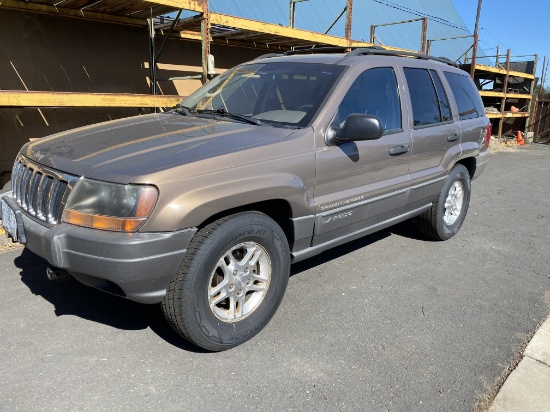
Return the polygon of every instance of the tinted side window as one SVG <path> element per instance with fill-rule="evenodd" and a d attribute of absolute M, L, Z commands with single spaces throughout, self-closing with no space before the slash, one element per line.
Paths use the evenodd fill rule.
<path fill-rule="evenodd" d="M 342 125 L 348 115 L 353 113 L 374 115 L 380 118 L 385 131 L 401 130 L 401 110 L 396 77 L 393 69 L 389 67 L 381 67 L 367 70 L 359 75 L 350 88 L 339 107 L 336 118 L 338 123 Z"/>
<path fill-rule="evenodd" d="M 414 126 L 419 126 L 442 123 L 439 103 L 434 85 L 431 77 L 427 69 L 411 68 L 404 68 L 405 75 L 407 82 L 412 105 Z"/>
<path fill-rule="evenodd" d="M 447 96 L 440 79 L 438 73 L 434 70 L 430 70 L 430 73 L 435 86 L 439 102 L 441 117 L 443 122 L 452 121 L 452 115 L 451 110 Z"/>
<path fill-rule="evenodd" d="M 448 72 L 444 72 L 446 78 L 449 83 L 458 107 L 459 117 L 460 120 L 475 118 L 482 116 L 484 112 L 478 93 L 468 76 Z"/>

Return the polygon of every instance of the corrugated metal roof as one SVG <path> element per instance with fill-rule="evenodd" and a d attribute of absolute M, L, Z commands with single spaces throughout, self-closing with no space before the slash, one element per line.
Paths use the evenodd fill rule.
<path fill-rule="evenodd" d="M 370 25 L 381 24 L 424 17 L 428 17 L 427 39 L 432 39 L 470 35 L 470 32 L 450 0 L 354 0 L 353 7 L 352 39 L 370 41 Z M 211 11 L 285 26 L 289 25 L 289 0 L 209 0 Z M 346 5 L 346 0 L 308 0 L 295 4 L 295 27 L 315 32 L 324 33 L 343 10 Z M 420 50 L 421 32 L 421 21 L 376 28 L 376 37 L 384 44 L 414 50 Z M 473 42 L 472 38 L 432 42 L 431 54 L 456 60 L 469 49 Z M 343 37 L 345 29 L 345 13 L 328 34 Z M 481 49 L 477 55 L 484 55 Z"/>

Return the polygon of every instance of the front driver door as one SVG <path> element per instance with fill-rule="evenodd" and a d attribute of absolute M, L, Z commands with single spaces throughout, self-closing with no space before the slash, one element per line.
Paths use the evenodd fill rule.
<path fill-rule="evenodd" d="M 409 185 L 408 173 L 410 157 L 411 133 L 403 129 L 404 123 L 402 101 L 394 69 L 390 67 L 378 67 L 366 70 L 358 74 L 341 101 L 331 123 L 331 127 L 341 126 L 349 114 L 356 113 L 376 115 L 380 118 L 385 129 L 384 135 L 377 140 L 351 142 L 334 146 L 328 146 L 322 142 L 316 150 L 316 166 L 317 174 L 315 191 L 316 217 L 313 246 L 349 234 L 366 227 L 375 225 L 401 213 L 406 202 Z"/>

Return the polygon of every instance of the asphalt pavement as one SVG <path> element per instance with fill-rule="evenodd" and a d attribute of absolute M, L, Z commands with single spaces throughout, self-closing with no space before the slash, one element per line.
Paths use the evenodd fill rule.
<path fill-rule="evenodd" d="M 469 411 L 493 393 L 511 365 L 515 365 L 538 325 L 546 318 L 550 305 L 550 146 L 531 146 L 514 150 L 503 150 L 493 155 L 484 174 L 474 182 L 470 210 L 459 235 L 446 242 L 433 242 L 421 237 L 410 221 L 332 250 L 294 266 L 284 302 L 270 324 L 255 339 L 239 347 L 222 353 L 205 353 L 185 343 L 166 324 L 158 306 L 141 305 L 86 287 L 71 279 L 52 282 L 45 277 L 46 262 L 28 250 L 0 243 L 0 411 L 223 411 L 227 410 L 296 411 Z M 504 386 L 513 381 L 511 374 Z"/>

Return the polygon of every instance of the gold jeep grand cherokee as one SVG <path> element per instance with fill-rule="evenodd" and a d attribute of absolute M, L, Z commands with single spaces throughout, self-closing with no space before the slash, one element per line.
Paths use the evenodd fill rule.
<path fill-rule="evenodd" d="M 467 214 L 472 181 L 483 171 L 489 157 L 487 146 L 491 131 L 478 91 L 470 77 L 448 60 L 419 54 L 388 51 L 378 48 L 364 48 L 345 53 L 294 52 L 265 56 L 233 68 L 196 91 L 172 111 L 118 120 L 65 132 L 25 145 L 17 156 L 12 174 L 12 189 L 1 198 L 3 224 L 12 237 L 51 263 L 50 278 L 64 272 L 85 284 L 128 299 L 149 304 L 160 303 L 170 325 L 187 340 L 207 350 L 220 351 L 239 345 L 257 334 L 273 317 L 285 293 L 291 264 L 412 217 L 424 235 L 444 241 L 457 234 Z"/>

